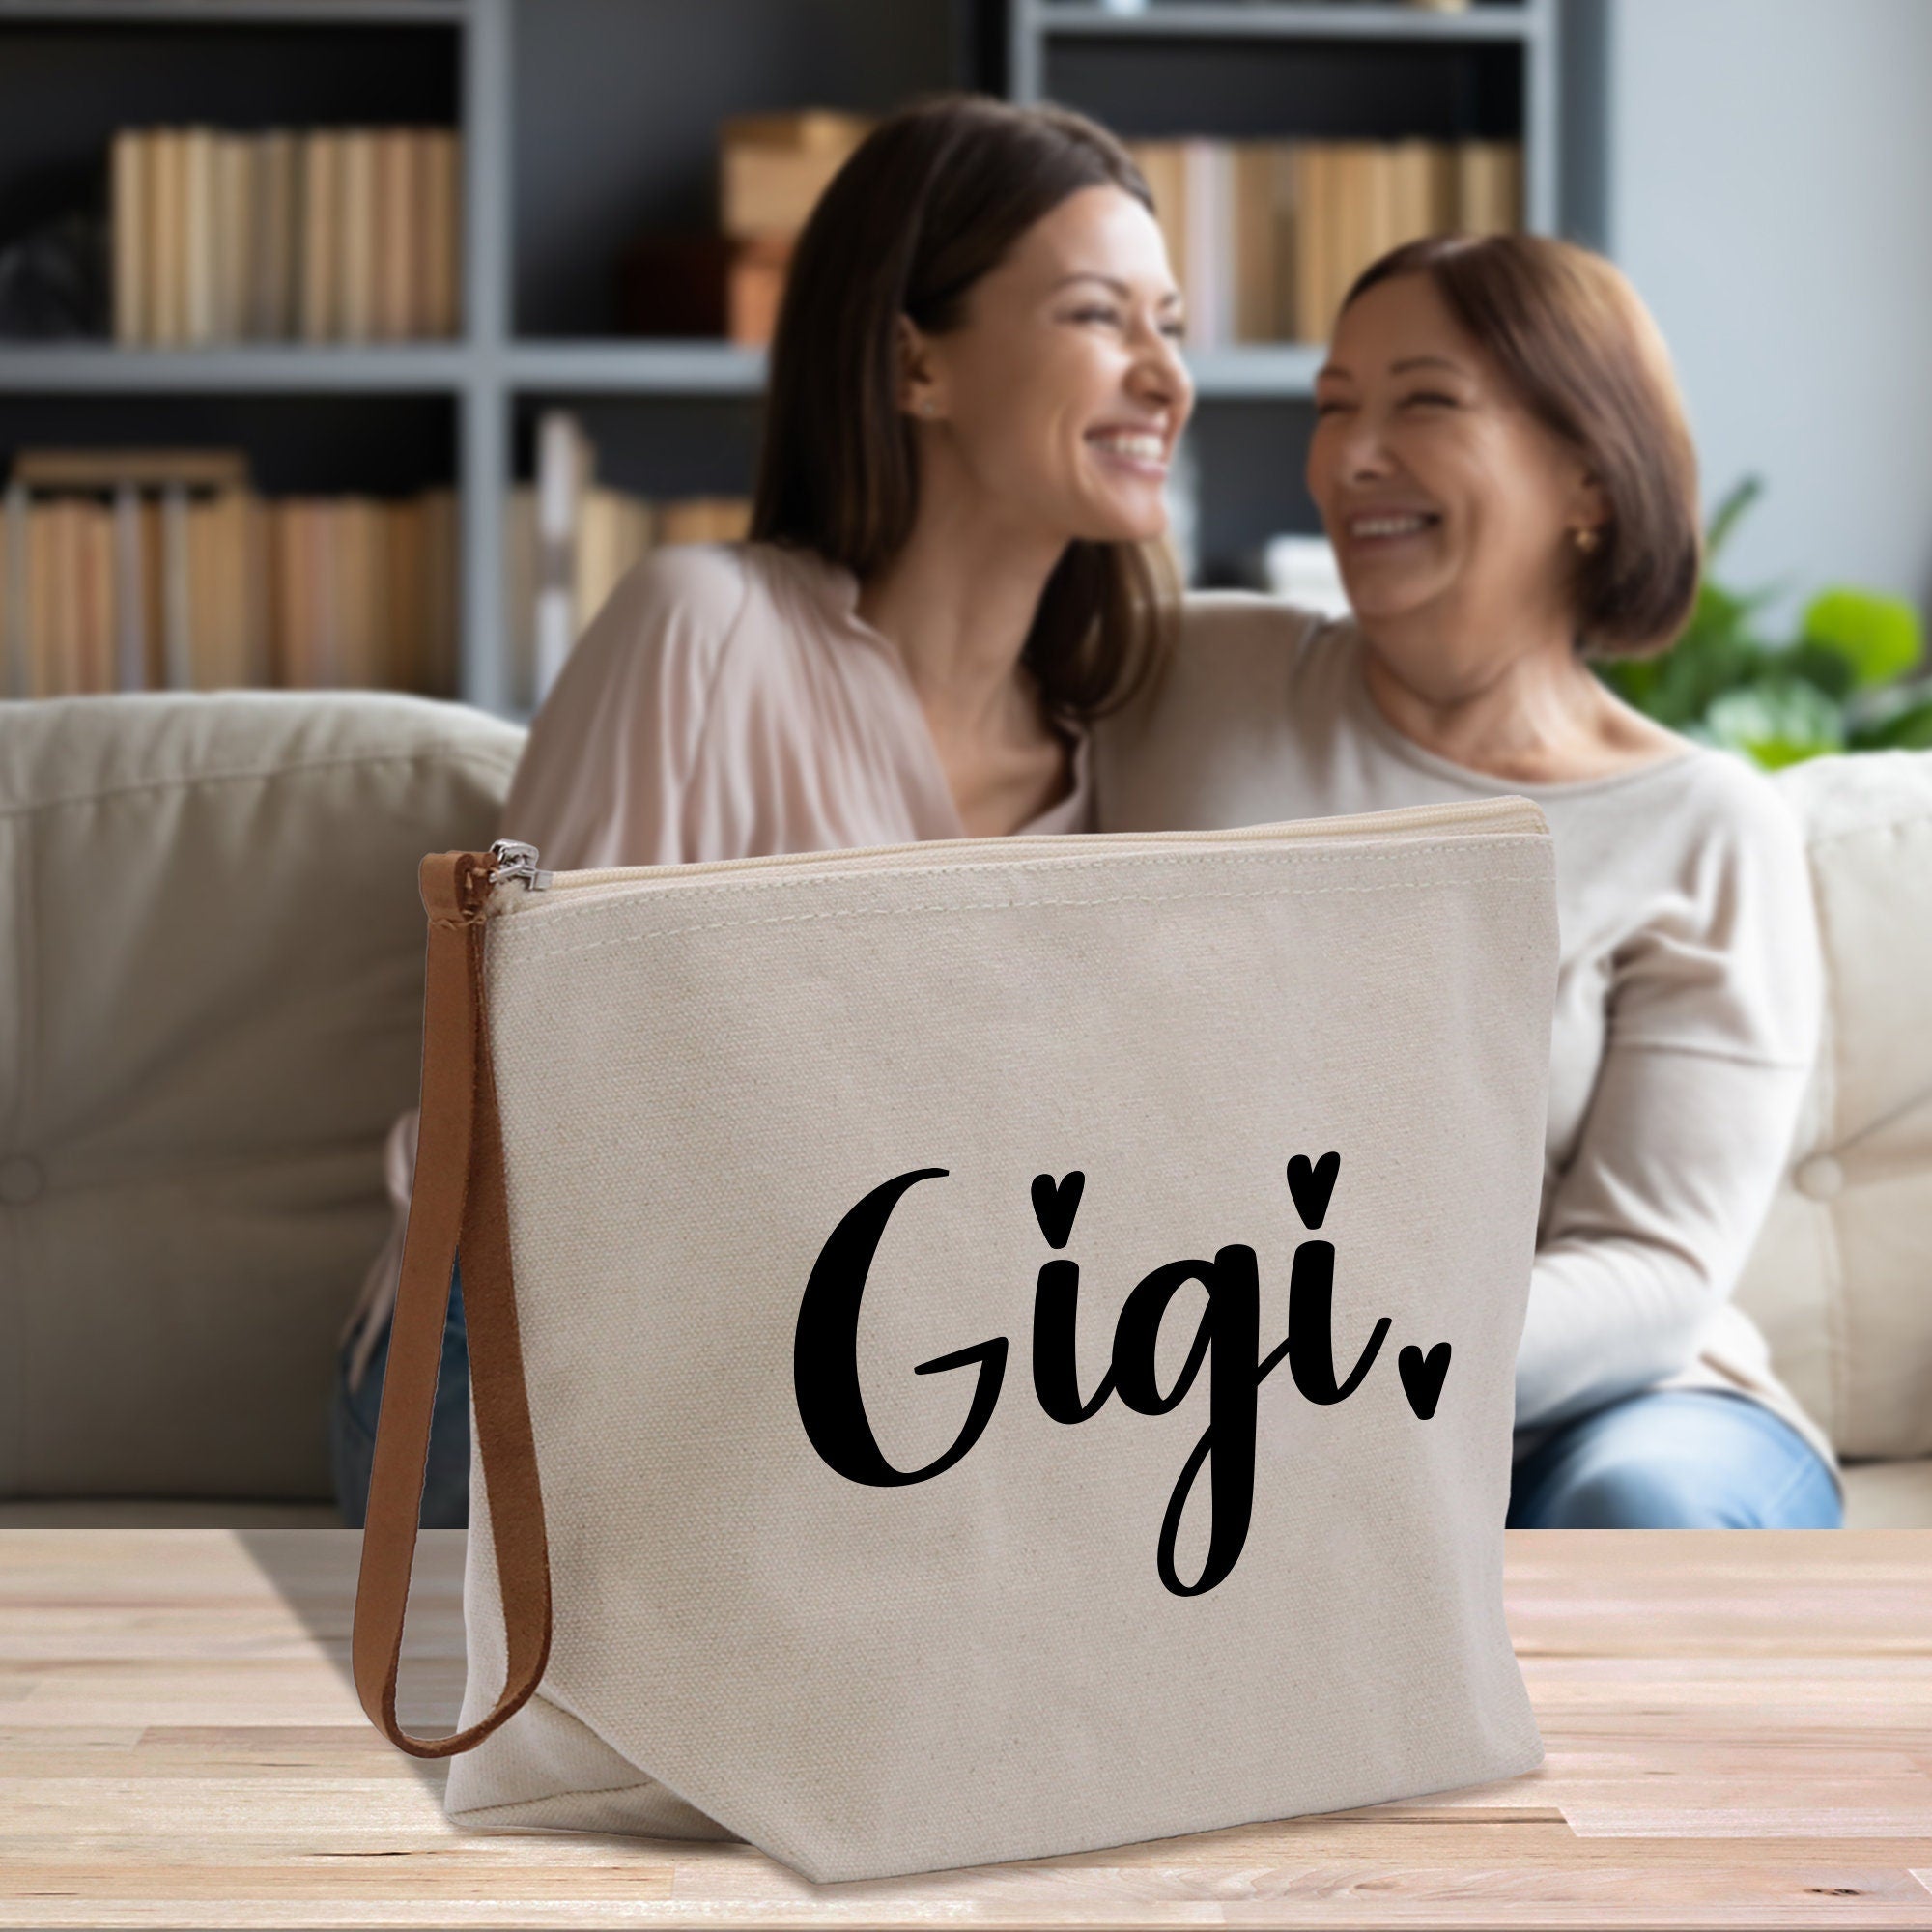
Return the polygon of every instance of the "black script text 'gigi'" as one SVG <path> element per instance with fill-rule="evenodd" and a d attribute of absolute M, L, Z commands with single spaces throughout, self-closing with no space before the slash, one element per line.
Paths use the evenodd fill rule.
<path fill-rule="evenodd" d="M 1239 1243 L 1219 1248 L 1211 1261 L 1186 1258 L 1154 1268 L 1133 1288 L 1118 1317 L 1109 1365 L 1091 1395 L 1082 1398 L 1075 1348 L 1079 1268 L 1070 1259 L 1051 1259 L 1038 1270 L 1033 1326 L 1033 1382 L 1045 1415 L 1069 1427 L 1089 1420 L 1116 1393 L 1128 1409 L 1151 1417 L 1179 1406 L 1206 1366 L 1209 1394 L 1208 1422 L 1179 1473 L 1160 1529 L 1156 1564 L 1163 1586 L 1179 1597 L 1205 1594 L 1229 1577 L 1242 1552 L 1252 1515 L 1259 1386 L 1285 1358 L 1299 1394 L 1316 1405 L 1335 1405 L 1354 1394 L 1378 1357 L 1392 1319 L 1381 1317 L 1345 1379 L 1336 1377 L 1331 1330 L 1335 1248 L 1329 1240 L 1301 1241 L 1291 1268 L 1289 1337 L 1264 1357 L 1259 1350 L 1260 1283 L 1255 1250 Z M 968 1414 L 949 1449 L 920 1468 L 902 1471 L 885 1459 L 863 1404 L 857 1362 L 858 1320 L 870 1267 L 890 1217 L 907 1190 L 949 1170 L 923 1167 L 898 1175 L 871 1190 L 841 1218 L 816 1258 L 799 1308 L 794 1344 L 794 1387 L 801 1421 L 817 1455 L 838 1474 L 871 1487 L 911 1486 L 937 1478 L 967 1456 L 989 1425 L 1002 1392 L 1009 1343 L 1000 1336 L 917 1364 L 919 1375 L 976 1369 Z M 1190 1282 L 1200 1284 L 1208 1297 L 1184 1363 L 1171 1389 L 1158 1387 L 1155 1345 L 1173 1296 Z M 1175 1547 L 1186 1503 L 1204 1465 L 1209 1466 L 1210 1536 L 1201 1576 L 1189 1585 L 1175 1570 Z M 1057 1249 L 1067 1239 L 1084 1178 L 1075 1172 L 1057 1185 L 1045 1175 L 1034 1181 L 1033 1201 L 1042 1231 Z M 1401 1379 L 1418 1418 L 1434 1414 L 1450 1346 L 1437 1342 L 1424 1368 L 1419 1350 L 1404 1348 Z M 1320 1208 L 1303 1217 L 1319 1225 L 1339 1157 L 1325 1158 Z"/>

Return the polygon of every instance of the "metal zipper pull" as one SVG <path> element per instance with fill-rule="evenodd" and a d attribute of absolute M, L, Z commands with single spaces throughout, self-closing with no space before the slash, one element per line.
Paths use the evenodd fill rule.
<path fill-rule="evenodd" d="M 539 851 L 533 844 L 508 839 L 497 839 L 489 847 L 496 864 L 491 882 L 496 886 L 520 880 L 530 891 L 542 891 L 550 888 L 554 874 L 538 868 Z"/>

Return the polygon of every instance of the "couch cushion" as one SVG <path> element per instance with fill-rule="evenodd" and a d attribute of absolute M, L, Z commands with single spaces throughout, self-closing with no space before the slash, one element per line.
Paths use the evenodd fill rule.
<path fill-rule="evenodd" d="M 488 843 L 522 743 L 518 729 L 468 707 L 390 694 L 239 692 L 73 698 L 0 705 L 0 1497 L 329 1499 L 327 1412 L 338 1330 L 388 1223 L 380 1151 L 386 1127 L 417 1092 L 424 935 L 414 871 L 423 852 Z"/>
<path fill-rule="evenodd" d="M 1845 1527 L 1849 1529 L 1932 1529 L 1932 1459 L 1920 1458 L 1904 1461 L 1854 1463 L 1841 1465 L 1845 1484 Z"/>
<path fill-rule="evenodd" d="M 1894 1459 L 1932 1455 L 1932 753 L 1898 752 L 1817 758 L 1785 769 L 1776 781 L 1804 825 L 1827 969 L 1824 1035 L 1793 1158 L 1735 1297 L 1766 1334 L 1777 1373 L 1827 1430 L 1841 1456 Z"/>

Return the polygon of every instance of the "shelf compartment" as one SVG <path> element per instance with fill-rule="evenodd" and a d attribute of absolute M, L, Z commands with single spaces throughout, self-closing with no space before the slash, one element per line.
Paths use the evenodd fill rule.
<path fill-rule="evenodd" d="M 910 96 L 962 80 L 950 5 L 888 0 L 706 0 L 700 5 L 612 5 L 610 0 L 525 0 L 511 14 L 515 126 L 510 150 L 514 334 L 524 339 L 605 338 L 621 328 L 620 263 L 641 232 L 710 232 L 717 226 L 717 133 L 729 116 L 816 106 L 878 114 Z"/>
<path fill-rule="evenodd" d="M 456 410 L 447 396 L 312 397 L 234 394 L 217 397 L 0 396 L 0 449 L 239 449 L 260 515 L 204 499 L 188 511 L 185 550 L 176 550 L 150 516 L 141 517 L 141 557 L 131 573 L 112 566 L 99 546 L 113 531 L 103 506 L 63 514 L 50 507 L 74 488 L 37 490 L 48 521 L 35 525 L 27 575 L 52 572 L 42 595 L 61 597 L 65 617 L 29 617 L 26 644 L 28 691 L 80 691 L 167 684 L 200 689 L 262 682 L 398 681 L 444 694 L 456 685 L 455 577 L 455 508 Z M 145 615 L 144 670 L 124 663 L 101 620 L 131 587 Z M 419 516 L 402 506 L 427 489 L 445 494 Z"/>
<path fill-rule="evenodd" d="M 234 131 L 354 125 L 458 125 L 462 37 L 451 14 L 437 15 L 445 25 L 372 24 L 359 8 L 327 24 L 277 19 L 270 30 L 256 13 L 156 19 L 150 9 L 111 22 L 60 10 L 44 15 L 0 11 L 0 237 L 13 238 L 50 218 L 78 210 L 107 219 L 109 143 L 119 128 L 199 124 Z"/>
<path fill-rule="evenodd" d="M 1441 141 L 1523 138 L 1524 48 L 1519 41 L 1495 40 L 1449 45 L 1333 38 L 1311 43 L 1279 40 L 1254 44 L 1174 30 L 1158 41 L 1113 33 L 1049 41 L 1044 51 L 1044 94 L 1094 116 L 1127 139 L 1183 138 L 1207 134 L 1218 139 L 1389 140 L 1415 136 Z"/>

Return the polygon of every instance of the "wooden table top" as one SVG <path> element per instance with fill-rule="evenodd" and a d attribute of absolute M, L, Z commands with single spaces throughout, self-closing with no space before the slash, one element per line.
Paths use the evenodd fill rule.
<path fill-rule="evenodd" d="M 1057 1859 L 893 1880 L 812 1886 L 751 1848 L 578 1834 L 479 1834 L 453 1828 L 440 1807 L 446 1763 L 415 1759 L 389 1747 L 358 1709 L 348 1663 L 360 1533 L 345 1530 L 0 1530 L 0 1926 L 1082 1926 L 1932 1927 L 1932 1531 L 1506 1532 L 1507 1613 L 1547 1747 L 1546 1764 L 1517 1779 L 1438 1796 Z M 416 1732 L 453 1727 L 463 1688 L 462 1531 L 427 1531 L 420 1540 L 402 1679 L 401 1719 Z"/>

